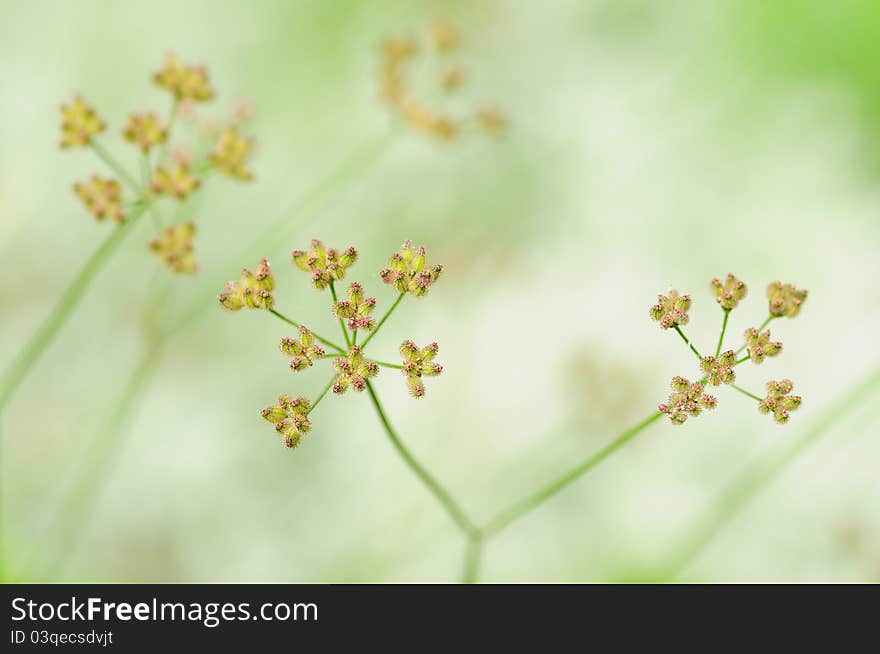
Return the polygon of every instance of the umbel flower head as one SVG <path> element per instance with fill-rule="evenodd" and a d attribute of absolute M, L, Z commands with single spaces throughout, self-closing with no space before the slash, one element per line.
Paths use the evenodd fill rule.
<path fill-rule="evenodd" d="M 732 274 L 728 273 L 723 284 L 717 277 L 710 282 L 710 288 L 715 296 L 718 303 L 724 311 L 729 311 L 736 307 L 739 302 L 747 296 L 747 289 L 746 285 Z"/>
<path fill-rule="evenodd" d="M 807 290 L 799 290 L 792 284 L 788 283 L 784 284 L 777 280 L 770 284 L 767 289 L 767 296 L 769 300 L 769 311 L 772 316 L 793 318 L 800 312 L 801 306 L 806 299 L 808 294 Z"/>
<path fill-rule="evenodd" d="M 759 333 L 757 329 L 753 327 L 745 331 L 745 341 L 749 354 L 750 360 L 756 364 L 761 364 L 766 357 L 773 357 L 778 355 L 782 349 L 782 342 L 778 341 L 770 341 L 770 331 L 769 329 Z"/>
<path fill-rule="evenodd" d="M 158 254 L 174 273 L 187 273 L 192 274 L 197 271 L 197 264 L 194 253 L 193 244 L 196 228 L 193 222 L 187 222 L 179 225 L 166 227 L 160 238 L 154 240 L 149 243 L 150 249 Z"/>
<path fill-rule="evenodd" d="M 347 299 L 335 303 L 333 309 L 336 316 L 347 321 L 348 328 L 352 331 L 358 330 L 371 331 L 375 325 L 375 321 L 371 314 L 375 307 L 377 300 L 373 297 L 364 297 L 363 288 L 359 283 L 353 281 L 348 290 Z"/>
<path fill-rule="evenodd" d="M 650 310 L 650 314 L 651 318 L 659 323 L 662 329 L 668 329 L 676 325 L 684 325 L 688 323 L 689 319 L 688 312 L 692 303 L 690 295 L 680 295 L 676 289 L 669 289 L 668 295 L 658 294 L 658 303 L 652 306 Z"/>
<path fill-rule="evenodd" d="M 311 423 L 308 418 L 311 405 L 308 399 L 304 397 L 298 397 L 293 399 L 288 395 L 283 395 L 279 397 L 278 403 L 262 409 L 261 414 L 263 418 L 274 425 L 275 431 L 283 437 L 283 444 L 289 448 L 297 447 L 303 435 L 309 432 L 311 428 Z"/>
<path fill-rule="evenodd" d="M 730 384 L 735 380 L 735 374 L 733 367 L 736 362 L 736 356 L 733 350 L 729 350 L 720 354 L 717 358 L 710 355 L 704 356 L 700 364 L 700 368 L 704 372 L 709 383 L 713 386 L 718 386 L 723 383 Z"/>
<path fill-rule="evenodd" d="M 683 424 L 690 416 L 697 417 L 703 409 L 712 410 L 717 406 L 717 399 L 713 396 L 704 393 L 705 386 L 703 381 L 691 382 L 682 376 L 677 376 L 672 379 L 670 386 L 672 390 L 667 402 L 658 405 L 659 410 L 668 416 L 673 425 Z"/>
<path fill-rule="evenodd" d="M 311 249 L 307 251 L 295 249 L 292 253 L 292 262 L 301 270 L 311 274 L 313 286 L 320 291 L 326 288 L 331 282 L 343 279 L 346 271 L 357 260 L 357 252 L 354 247 L 350 247 L 341 253 L 335 249 L 326 247 L 320 240 L 314 239 L 311 243 Z"/>
<path fill-rule="evenodd" d="M 292 358 L 290 364 L 290 369 L 297 372 L 313 365 L 313 362 L 324 357 L 325 351 L 319 346 L 315 342 L 314 336 L 307 327 L 301 325 L 299 339 L 287 338 L 282 338 L 280 345 L 280 349 L 283 354 Z"/>
<path fill-rule="evenodd" d="M 766 386 L 767 395 L 758 405 L 758 411 L 764 414 L 773 413 L 774 419 L 777 423 L 784 424 L 789 420 L 789 412 L 798 409 L 803 399 L 799 396 L 795 396 L 789 395 L 793 389 L 793 384 L 789 379 L 778 381 L 769 381 Z"/>
<path fill-rule="evenodd" d="M 154 146 L 165 142 L 167 138 L 167 129 L 161 126 L 155 114 L 151 113 L 144 114 L 133 114 L 129 116 L 127 124 L 123 130 L 123 136 L 125 140 L 137 144 L 145 155 L 150 149 Z"/>
<path fill-rule="evenodd" d="M 415 398 L 422 398 L 425 394 L 425 388 L 422 378 L 440 375 L 443 370 L 442 366 L 433 361 L 439 349 L 438 343 L 432 343 L 420 349 L 412 340 L 406 340 L 400 347 L 400 352 L 403 362 L 403 367 L 401 371 L 405 376 L 409 393 Z"/>
<path fill-rule="evenodd" d="M 332 391 L 337 394 L 344 394 L 350 387 L 361 393 L 366 387 L 366 380 L 378 375 L 378 365 L 373 361 L 364 358 L 360 347 L 355 345 L 350 348 L 347 357 L 340 357 L 334 360 L 334 367 L 338 375 L 332 387 Z"/>
<path fill-rule="evenodd" d="M 165 59 L 164 67 L 152 76 L 155 83 L 171 92 L 179 100 L 209 101 L 214 97 L 214 92 L 209 83 L 207 71 L 204 66 L 188 66 L 183 64 L 172 54 L 168 54 Z"/>
<path fill-rule="evenodd" d="M 97 114 L 94 109 L 77 96 L 70 104 L 61 106 L 60 110 L 62 119 L 61 126 L 61 137 L 60 146 L 64 148 L 74 146 L 84 146 L 89 144 L 93 136 L 103 131 L 106 127 L 105 123 Z"/>
<path fill-rule="evenodd" d="M 150 189 L 156 193 L 169 195 L 180 200 L 184 198 L 200 186 L 200 179 L 190 174 L 188 167 L 181 165 L 176 165 L 170 169 L 160 166 L 156 167 Z"/>
<path fill-rule="evenodd" d="M 253 176 L 252 172 L 247 168 L 247 158 L 252 147 L 252 139 L 239 135 L 235 129 L 230 128 L 222 131 L 214 148 L 208 155 L 208 161 L 224 174 L 245 181 L 251 180 Z"/>
<path fill-rule="evenodd" d="M 269 310 L 274 307 L 274 298 L 272 294 L 275 285 L 270 265 L 267 260 L 263 259 L 254 272 L 246 268 L 242 270 L 239 280 L 226 282 L 226 290 L 218 295 L 218 301 L 223 308 L 232 311 L 237 311 L 243 308 L 252 309 L 264 309 Z"/>
<path fill-rule="evenodd" d="M 122 199 L 122 193 L 119 181 L 92 176 L 88 181 L 76 183 L 74 187 L 76 195 L 80 197 L 85 205 L 98 220 L 102 220 L 106 217 L 110 217 L 121 223 L 124 219 L 124 213 L 121 205 Z"/>
<path fill-rule="evenodd" d="M 441 264 L 428 267 L 425 248 L 421 246 L 414 248 L 411 241 L 407 239 L 398 251 L 390 257 L 388 266 L 380 271 L 380 278 L 385 284 L 392 285 L 401 293 L 408 293 L 416 297 L 424 296 L 439 277 L 443 268 Z"/>

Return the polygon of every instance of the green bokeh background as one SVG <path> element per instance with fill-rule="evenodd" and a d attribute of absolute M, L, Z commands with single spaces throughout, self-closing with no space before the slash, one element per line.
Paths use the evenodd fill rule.
<path fill-rule="evenodd" d="M 487 544 L 482 577 L 488 581 L 626 581 L 650 579 L 696 515 L 752 462 L 805 432 L 850 383 L 878 365 L 880 207 L 880 4 L 849 1 L 714 2 L 629 0 L 551 1 L 53 2 L 1 0 L 0 7 L 0 247 L 6 272 L 0 290 L 0 365 L 11 360 L 112 225 L 94 222 L 71 191 L 72 182 L 104 169 L 88 152 L 57 150 L 58 104 L 79 92 L 108 120 L 107 146 L 133 169 L 136 151 L 117 137 L 127 114 L 135 110 L 167 111 L 169 98 L 148 81 L 167 51 L 207 64 L 219 97 L 207 111 L 220 118 L 240 99 L 253 103 L 254 183 L 211 178 L 199 202 L 185 205 L 180 216 L 198 221 L 199 276 L 174 279 L 169 319 L 199 302 L 207 308 L 161 349 L 153 378 L 112 439 L 113 451 L 96 501 L 81 509 L 71 499 L 74 481 L 97 455 L 94 444 L 143 350 L 141 305 L 154 275 L 168 276 L 145 246 L 154 229 L 143 219 L 98 279 L 2 416 L 2 565 L 5 579 L 131 581 L 442 581 L 458 579 L 464 545 L 456 528 L 392 450 L 365 396 L 329 397 L 313 415 L 313 432 L 297 451 L 284 450 L 257 411 L 283 392 L 315 396 L 327 378 L 322 370 L 292 376 L 276 345 L 291 329 L 259 312 L 224 313 L 209 306 L 222 283 L 259 259 L 239 260 L 240 248 L 280 217 L 290 216 L 263 252 L 276 267 L 278 308 L 320 331 L 335 334 L 326 302 L 287 261 L 288 252 L 316 237 L 363 253 L 353 273 L 386 308 L 394 296 L 374 274 L 405 237 L 424 244 L 445 274 L 427 298 L 405 302 L 376 340 L 374 354 L 392 360 L 402 338 L 439 342 L 445 371 L 419 403 L 408 397 L 401 377 L 386 369 L 376 386 L 404 440 L 480 522 L 579 460 L 652 411 L 674 374 L 696 375 L 694 361 L 674 334 L 662 332 L 646 316 L 655 295 L 672 285 L 695 296 L 688 333 L 705 350 L 714 345 L 721 316 L 706 285 L 731 270 L 752 286 L 750 296 L 731 316 L 731 339 L 765 317 L 764 284 L 779 277 L 811 291 L 801 317 L 772 325 L 786 347 L 781 357 L 741 372 L 742 385 L 759 390 L 764 380 L 791 377 L 806 401 L 787 426 L 777 426 L 737 393 L 720 388 L 718 409 L 676 429 L 659 422 L 599 468 Z M 877 414 L 867 401 L 837 418 L 823 439 L 722 530 L 682 574 L 690 581 L 880 581 L 880 448 Z M 335 187 L 309 212 L 288 209 L 353 151 L 388 134 L 389 116 L 377 99 L 377 46 L 383 36 L 412 32 L 438 16 L 459 25 L 464 44 L 452 57 L 466 68 L 465 98 L 502 107 L 511 123 L 498 140 L 471 133 L 448 145 L 402 129 L 369 169 Z"/>

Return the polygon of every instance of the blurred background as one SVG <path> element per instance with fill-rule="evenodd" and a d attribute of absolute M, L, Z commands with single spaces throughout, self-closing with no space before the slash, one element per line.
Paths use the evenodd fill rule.
<path fill-rule="evenodd" d="M 650 579 L 707 506 L 752 463 L 804 435 L 851 384 L 880 364 L 880 263 L 880 4 L 854 0 L 694 1 L 609 0 L 497 1 L 57 2 L 0 0 L 0 250 L 7 273 L 0 290 L 0 364 L 5 368 L 113 225 L 94 221 L 71 190 L 73 182 L 106 170 L 87 150 L 58 150 L 58 105 L 80 92 L 109 123 L 102 142 L 134 171 L 137 151 L 118 136 L 131 111 L 168 112 L 169 96 L 149 82 L 167 52 L 208 66 L 218 98 L 199 112 L 218 123 L 242 100 L 253 106 L 246 131 L 256 138 L 252 184 L 214 176 L 177 215 L 197 221 L 198 276 L 173 278 L 144 244 L 156 235 L 147 218 L 136 226 L 2 415 L 2 568 L 4 578 L 34 581 L 449 581 L 458 579 L 464 543 L 456 528 L 391 447 L 365 395 L 329 396 L 312 415 L 313 431 L 296 450 L 286 450 L 258 412 L 281 393 L 317 395 L 329 374 L 316 368 L 293 376 L 276 345 L 293 330 L 262 312 L 224 313 L 212 303 L 225 282 L 266 255 L 275 267 L 278 310 L 324 334 L 339 336 L 324 293 L 316 293 L 288 257 L 315 236 L 336 247 L 357 246 L 362 256 L 351 272 L 386 309 L 395 297 L 375 274 L 406 237 L 426 245 L 431 262 L 445 263 L 444 275 L 426 298 L 404 302 L 371 346 L 374 356 L 394 361 L 400 340 L 438 341 L 445 372 L 414 402 L 396 371 L 383 370 L 375 384 L 402 439 L 480 523 L 553 478 L 656 409 L 673 375 L 697 376 L 694 359 L 674 333 L 661 331 L 646 315 L 657 294 L 673 286 L 695 297 L 687 333 L 703 350 L 713 348 L 722 317 L 707 283 L 731 271 L 751 286 L 749 297 L 730 315 L 729 344 L 766 316 L 765 285 L 778 278 L 811 291 L 800 317 L 771 325 L 786 347 L 781 356 L 740 372 L 741 385 L 759 392 L 767 379 L 792 378 L 805 404 L 781 427 L 731 389 L 718 389 L 719 408 L 678 428 L 659 421 L 604 464 L 486 544 L 484 581 L 634 581 Z M 880 581 L 880 420 L 869 399 L 836 416 L 823 437 L 725 527 L 681 573 L 689 581 Z M 456 24 L 462 43 L 448 58 L 466 72 L 451 107 L 496 106 L 509 122 L 496 138 L 470 130 L 448 143 L 393 124 L 378 92 L 381 40 L 417 33 L 436 18 Z M 153 369 L 143 372 L 145 296 L 170 279 L 170 299 L 155 319 L 159 325 L 193 316 L 148 358 Z M 303 210 L 298 201 L 361 148 L 370 150 L 370 164 L 325 189 Z M 133 377 L 141 382 L 134 401 L 120 407 L 120 396 Z M 260 252 L 241 252 L 269 227 Z M 193 121 L 181 121 L 181 135 L 194 133 Z"/>

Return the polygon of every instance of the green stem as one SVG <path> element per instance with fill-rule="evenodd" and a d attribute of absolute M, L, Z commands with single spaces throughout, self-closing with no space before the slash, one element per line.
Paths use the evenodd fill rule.
<path fill-rule="evenodd" d="M 177 113 L 179 102 L 178 98 L 175 96 L 172 103 L 167 122 L 166 133 L 166 138 L 164 142 L 160 144 L 158 148 L 157 165 L 161 165 L 167 151 L 168 144 L 170 143 Z"/>
<path fill-rule="evenodd" d="M 740 359 L 736 360 L 734 365 L 738 365 L 750 359 L 750 355 L 746 355 Z"/>
<path fill-rule="evenodd" d="M 320 342 L 326 345 L 341 354 L 346 354 L 346 351 L 331 341 L 310 330 L 313 336 Z M 274 309 L 269 309 L 269 313 L 277 317 L 283 321 L 299 329 L 303 325 L 285 316 L 276 310 Z"/>
<path fill-rule="evenodd" d="M 155 203 L 155 198 L 147 196 L 152 182 L 152 174 L 150 170 L 148 155 L 144 154 L 141 159 L 141 172 L 142 184 L 144 191 L 144 199 L 149 209 L 154 225 L 159 232 L 163 227 L 163 222 Z"/>
<path fill-rule="evenodd" d="M 142 196 L 144 192 L 135 180 L 125 170 L 96 140 L 92 139 L 89 144 L 93 150 L 104 162 L 110 168 L 126 183 L 127 183 L 138 196 Z"/>
<path fill-rule="evenodd" d="M 463 570 L 462 579 L 463 583 L 469 584 L 476 583 L 478 579 L 482 552 L 483 542 L 483 538 L 478 536 L 469 538 L 467 542 Z"/>
<path fill-rule="evenodd" d="M 787 445 L 783 445 L 747 468 L 745 472 L 732 483 L 695 519 L 669 557 L 663 569 L 661 578 L 667 580 L 676 578 L 738 513 L 746 505 L 783 474 L 806 451 L 821 440 L 831 428 L 840 421 L 841 416 L 870 396 L 880 385 L 880 367 L 877 367 L 843 392 L 838 400 L 826 408 L 817 422 L 799 439 Z"/>
<path fill-rule="evenodd" d="M 358 332 L 357 328 L 354 332 L 353 330 L 351 343 L 353 346 L 357 344 Z"/>
<path fill-rule="evenodd" d="M 389 421 L 369 379 L 366 383 L 368 392 L 380 420 L 388 437 L 399 454 L 411 470 L 424 484 L 441 504 L 458 527 L 471 539 L 480 538 L 480 531 L 446 489 L 418 462 L 401 441 Z"/>
<path fill-rule="evenodd" d="M 716 348 L 715 357 L 717 358 L 721 351 L 723 340 L 725 334 L 729 316 L 730 312 L 730 309 L 724 309 L 724 316 L 719 338 Z"/>
<path fill-rule="evenodd" d="M 318 405 L 333 385 L 337 377 L 334 375 L 329 381 L 315 400 L 309 410 L 307 415 L 311 413 Z"/>
<path fill-rule="evenodd" d="M 698 360 L 702 361 L 703 357 L 691 343 L 681 330 L 678 325 L 673 325 L 674 329 L 688 346 L 698 359 Z"/>
<path fill-rule="evenodd" d="M 5 406 L 29 371 L 80 301 L 96 274 L 120 245 L 125 235 L 130 231 L 144 211 L 145 207 L 139 207 L 130 214 L 125 222 L 112 228 L 112 231 L 83 267 L 66 290 L 53 309 L 25 346 L 13 360 L 0 377 L 0 410 Z"/>
<path fill-rule="evenodd" d="M 593 468 L 626 444 L 644 429 L 664 415 L 658 411 L 631 428 L 625 431 L 604 448 L 561 476 L 531 495 L 517 502 L 503 511 L 480 530 L 484 537 L 489 537 L 499 532 L 515 520 L 553 496 Z"/>
<path fill-rule="evenodd" d="M 777 317 L 770 314 L 766 319 L 757 329 L 758 332 L 761 332 L 770 322 Z M 747 348 L 747 344 L 744 344 L 738 348 L 735 352 L 737 355 Z"/>
<path fill-rule="evenodd" d="M 349 337 L 348 331 L 343 318 L 339 317 L 338 321 L 346 343 L 349 349 L 351 348 L 352 342 Z M 331 280 L 329 286 L 330 289 L 334 307 L 335 307 L 338 302 L 337 295 L 335 289 L 334 281 Z"/>
<path fill-rule="evenodd" d="M 383 325 L 407 293 L 400 293 L 398 297 L 373 330 L 363 342 L 362 349 L 365 349 L 367 345 L 378 332 Z"/>
<path fill-rule="evenodd" d="M 729 384 L 732 388 L 749 397 L 759 402 L 763 402 L 763 398 L 760 397 L 734 384 Z"/>
<path fill-rule="evenodd" d="M 377 365 L 390 368 L 397 369 L 403 369 L 403 365 L 390 363 L 381 361 L 373 360 Z"/>

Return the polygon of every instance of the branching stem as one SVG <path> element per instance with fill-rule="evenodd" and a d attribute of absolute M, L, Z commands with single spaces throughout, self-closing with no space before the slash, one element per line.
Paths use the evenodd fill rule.
<path fill-rule="evenodd" d="M 400 293 L 398 297 L 379 322 L 374 329 L 363 342 L 362 349 L 365 349 L 367 345 L 378 332 L 383 325 L 402 300 L 407 293 Z"/>
<path fill-rule="evenodd" d="M 346 354 L 346 350 L 342 349 L 340 346 L 310 330 L 313 336 L 319 341 L 341 354 Z M 299 329 L 302 325 L 302 324 L 287 317 L 274 309 L 269 309 L 269 312 L 281 320 Z"/>
<path fill-rule="evenodd" d="M 352 345 L 352 341 L 351 341 L 343 318 L 339 316 L 338 321 L 341 329 L 346 343 L 349 349 L 350 349 Z M 338 302 L 337 295 L 335 289 L 334 281 L 331 280 L 329 286 L 330 289 L 334 307 L 335 307 Z"/>
<path fill-rule="evenodd" d="M 678 325 L 673 325 L 674 329 L 688 346 L 698 359 L 698 360 L 702 361 L 703 357 L 697 350 L 685 335 Z"/>

